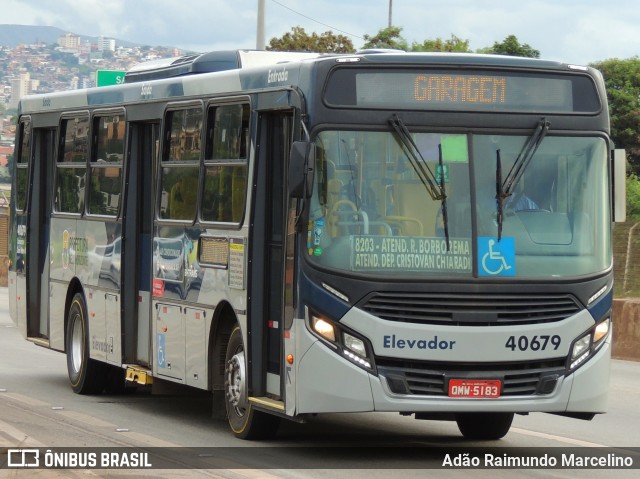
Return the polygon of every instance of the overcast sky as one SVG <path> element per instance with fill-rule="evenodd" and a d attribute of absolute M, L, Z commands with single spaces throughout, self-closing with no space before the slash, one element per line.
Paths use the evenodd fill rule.
<path fill-rule="evenodd" d="M 541 52 L 541 58 L 581 64 L 612 58 L 627 58 L 640 55 L 640 1 L 634 0 L 392 0 L 392 24 L 403 29 L 402 36 L 410 43 L 438 37 L 445 39 L 453 34 L 469 41 L 472 50 L 490 46 L 511 34 Z M 101 35 L 148 45 L 174 46 L 195 51 L 208 51 L 218 49 L 256 48 L 257 0 L 2 0 L 2 14 L 0 21 L 5 24 L 50 25 L 80 34 L 96 36 Z M 372 36 L 389 24 L 389 0 L 266 0 L 266 44 L 273 37 L 280 37 L 295 26 L 301 26 L 309 33 L 323 33 L 330 30 L 349 36 L 357 49 L 363 45 L 365 33 Z"/>

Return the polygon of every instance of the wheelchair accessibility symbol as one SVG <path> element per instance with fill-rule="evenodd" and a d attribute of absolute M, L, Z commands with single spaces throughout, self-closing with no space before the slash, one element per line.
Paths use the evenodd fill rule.
<path fill-rule="evenodd" d="M 167 367 L 166 363 L 166 359 L 165 334 L 157 334 L 157 364 L 158 368 L 165 368 Z"/>
<path fill-rule="evenodd" d="M 515 243 L 514 238 L 502 238 L 499 242 L 496 238 L 488 237 L 478 237 L 478 272 L 479 276 L 516 276 L 515 259 Z"/>

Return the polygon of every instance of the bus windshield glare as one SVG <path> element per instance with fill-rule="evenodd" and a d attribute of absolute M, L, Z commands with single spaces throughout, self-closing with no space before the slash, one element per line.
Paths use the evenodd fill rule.
<path fill-rule="evenodd" d="M 542 141 L 510 195 L 498 209 L 496 198 L 496 171 L 506 176 L 529 137 L 479 134 L 412 133 L 412 139 L 420 153 L 422 165 L 411 159 L 392 132 L 324 131 L 317 136 L 316 174 L 307 239 L 307 257 L 318 266 L 374 276 L 399 277 L 501 277 L 505 276 L 529 278 L 574 277 L 602 271 L 610 267 L 610 244 L 607 177 L 607 149 L 605 139 L 597 137 L 548 136 Z M 438 190 L 442 187 L 447 200 L 435 196 L 419 170 L 431 170 Z M 502 215 L 500 235 L 498 231 L 498 213 Z"/>

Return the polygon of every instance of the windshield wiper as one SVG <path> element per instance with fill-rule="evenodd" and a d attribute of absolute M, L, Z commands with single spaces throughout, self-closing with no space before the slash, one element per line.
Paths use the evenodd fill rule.
<path fill-rule="evenodd" d="M 504 192 L 507 196 L 511 195 L 513 189 L 522 176 L 528 164 L 534 155 L 543 139 L 546 135 L 550 127 L 550 123 L 546 118 L 542 118 L 531 136 L 523 147 L 515 161 L 504 182 L 503 186 Z"/>
<path fill-rule="evenodd" d="M 441 207 L 443 223 L 444 233 L 445 234 L 447 253 L 450 249 L 449 240 L 448 217 L 447 208 L 447 203 L 446 201 L 447 197 L 445 187 L 445 171 L 443 162 L 442 145 L 440 144 L 438 145 L 439 155 L 440 179 Z"/>
<path fill-rule="evenodd" d="M 539 122 L 536 128 L 523 147 L 506 177 L 503 183 L 502 178 L 502 168 L 501 163 L 500 150 L 497 150 L 496 167 L 496 190 L 497 212 L 498 234 L 498 241 L 500 241 L 502 232 L 504 203 L 507 198 L 511 196 L 515 187 L 523 175 L 528 165 L 550 128 L 550 123 L 546 118 L 542 118 Z"/>
<path fill-rule="evenodd" d="M 442 145 L 438 146 L 439 152 L 440 182 L 435 176 L 414 141 L 408 129 L 402 120 L 395 113 L 388 121 L 394 130 L 412 165 L 429 194 L 433 200 L 440 200 L 447 251 L 449 251 L 449 236 L 445 181 L 445 174 L 442 151 Z"/>
<path fill-rule="evenodd" d="M 428 192 L 433 200 L 442 200 L 445 195 L 443 189 L 438 183 L 435 176 L 431 170 L 420 152 L 404 122 L 395 114 L 387 121 L 393 128 L 411 163 Z"/>
<path fill-rule="evenodd" d="M 503 219 L 504 201 L 510 195 L 506 195 L 503 187 L 502 176 L 501 154 L 501 150 L 498 149 L 496 153 L 496 197 L 495 195 L 497 206 L 497 220 L 496 218 L 498 229 L 498 241 L 500 241 L 502 232 Z"/>

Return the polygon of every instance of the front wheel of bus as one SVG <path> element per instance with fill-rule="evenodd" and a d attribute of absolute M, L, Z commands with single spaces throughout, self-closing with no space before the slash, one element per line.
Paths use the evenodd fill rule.
<path fill-rule="evenodd" d="M 235 436 L 244 439 L 268 439 L 274 437 L 277 431 L 280 419 L 279 417 L 255 410 L 248 399 L 247 386 L 247 377 L 245 351 L 240 328 L 236 326 L 230 335 L 225 358 L 225 405 L 229 424 Z"/>
<path fill-rule="evenodd" d="M 479 440 L 498 440 L 505 436 L 508 432 L 511 426 L 514 415 L 513 413 L 461 413 L 456 415 L 456 421 L 460 431 L 466 439 Z"/>
<path fill-rule="evenodd" d="M 89 334 L 85 302 L 82 294 L 78 293 L 74 297 L 68 312 L 66 338 L 67 364 L 69 379 L 74 392 L 80 394 L 91 394 L 100 393 L 104 387 L 104 370 L 101 363 L 91 359 L 89 355 Z"/>

